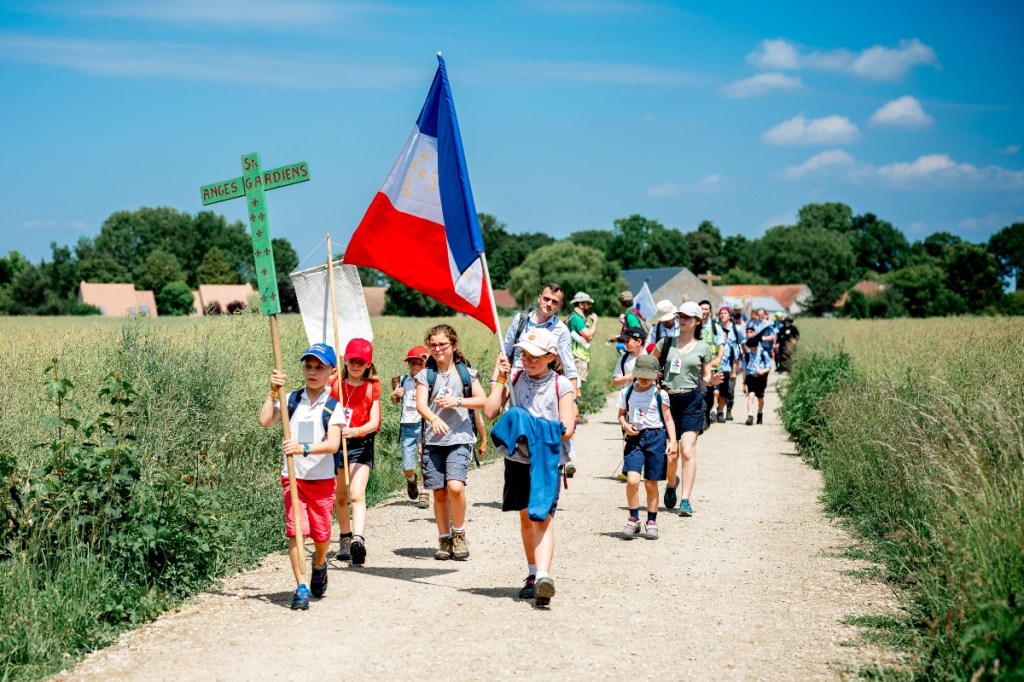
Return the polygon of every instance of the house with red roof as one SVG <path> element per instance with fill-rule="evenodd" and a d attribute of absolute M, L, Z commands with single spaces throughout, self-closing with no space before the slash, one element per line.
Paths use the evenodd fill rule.
<path fill-rule="evenodd" d="M 804 312 L 812 295 L 810 288 L 805 284 L 783 284 L 781 285 L 723 285 L 714 287 L 717 292 L 730 300 L 737 299 L 756 299 L 760 298 L 775 299 L 784 311 L 794 315 Z M 758 307 L 767 307 L 754 305 L 755 310 Z"/>

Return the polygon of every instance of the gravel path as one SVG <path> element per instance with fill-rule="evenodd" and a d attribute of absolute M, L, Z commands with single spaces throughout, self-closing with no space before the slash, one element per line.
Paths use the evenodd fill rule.
<path fill-rule="evenodd" d="M 661 538 L 625 540 L 618 534 L 626 518 L 624 485 L 611 477 L 622 452 L 612 401 L 577 432 L 578 472 L 562 495 L 557 516 L 554 575 L 558 592 L 547 611 L 515 598 L 526 572 L 515 515 L 500 513 L 502 467 L 489 465 L 470 474 L 469 562 L 435 562 L 436 531 L 429 511 L 398 497 L 368 512 L 368 564 L 362 568 L 332 566 L 328 595 L 305 612 L 290 611 L 291 578 L 285 555 L 269 556 L 258 569 L 235 576 L 147 626 L 123 636 L 116 645 L 92 655 L 56 679 L 94 680 L 375 679 L 534 679 L 591 680 L 596 678 L 781 680 L 841 679 L 849 666 L 883 659 L 881 652 L 851 645 L 859 631 L 839 622 L 844 616 L 892 612 L 897 604 L 885 587 L 846 575 L 862 565 L 834 554 L 852 542 L 847 534 L 823 516 L 819 502 L 821 475 L 799 461 L 774 412 L 778 398 L 769 392 L 765 426 L 743 426 L 741 407 L 734 422 L 714 426 L 699 441 L 693 518 L 660 513 Z"/>

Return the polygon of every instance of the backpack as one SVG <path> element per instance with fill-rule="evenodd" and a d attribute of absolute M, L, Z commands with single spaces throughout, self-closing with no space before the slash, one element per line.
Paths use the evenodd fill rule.
<path fill-rule="evenodd" d="M 619 369 L 622 376 L 626 375 L 625 367 L 626 359 L 630 357 L 629 353 L 624 353 L 620 356 L 619 365 Z"/>
<path fill-rule="evenodd" d="M 513 347 L 519 340 L 526 328 L 529 318 L 536 309 L 532 309 L 526 313 L 518 313 L 514 321 L 515 327 L 515 331 L 513 335 L 512 342 Z"/>
<path fill-rule="evenodd" d="M 339 402 L 329 395 L 322 409 L 322 422 L 325 436 L 328 430 L 329 421 Z M 288 415 L 290 419 L 294 413 L 301 399 L 302 389 L 291 392 L 288 397 L 287 404 Z"/>
<path fill-rule="evenodd" d="M 466 398 L 472 397 L 472 381 L 466 364 L 462 362 L 456 362 L 455 364 L 461 381 L 463 385 L 463 397 Z M 426 366 L 426 376 L 428 388 L 428 398 L 432 395 L 434 386 L 437 378 L 437 371 L 436 364 L 431 357 Z M 474 435 L 477 435 L 477 431 L 475 419 L 475 410 L 469 408 L 469 415 Z M 423 428 L 425 431 L 426 423 L 424 419 Z"/>
<path fill-rule="evenodd" d="M 655 386 L 658 413 L 662 423 L 663 428 L 667 429 L 667 425 L 665 421 L 662 409 L 663 407 L 663 401 L 660 387 Z M 634 388 L 633 384 L 630 384 L 626 391 L 624 399 L 627 411 L 629 406 L 629 400 Z"/>
<path fill-rule="evenodd" d="M 641 329 L 646 337 L 650 333 L 650 328 L 644 317 L 637 307 L 633 307 L 628 310 L 627 313 L 633 313 L 637 317 L 639 324 L 640 329 Z"/>
<path fill-rule="evenodd" d="M 659 386 L 663 386 L 665 378 L 665 369 L 667 365 L 667 356 L 670 349 L 669 342 L 672 338 L 666 337 L 662 340 L 656 341 L 656 348 L 659 352 Z"/>

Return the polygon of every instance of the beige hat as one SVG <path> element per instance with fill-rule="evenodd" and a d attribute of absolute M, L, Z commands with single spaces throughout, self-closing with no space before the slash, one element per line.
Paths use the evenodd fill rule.
<path fill-rule="evenodd" d="M 679 307 L 678 312 L 679 315 L 697 318 L 699 320 L 703 318 L 703 311 L 698 303 L 691 301 L 686 301 Z"/>
<path fill-rule="evenodd" d="M 657 302 L 656 307 L 656 311 L 654 317 L 661 322 L 665 322 L 675 318 L 678 312 L 677 308 L 668 299 L 664 299 Z"/>
<path fill-rule="evenodd" d="M 557 339 L 551 331 L 541 328 L 535 328 L 526 332 L 523 336 L 521 341 L 514 345 L 533 356 L 537 357 L 558 352 Z"/>
<path fill-rule="evenodd" d="M 593 304 L 595 301 L 585 292 L 579 290 L 574 296 L 570 302 L 570 305 L 574 305 L 580 303 L 589 303 Z"/>
<path fill-rule="evenodd" d="M 634 299 L 633 294 L 629 290 L 625 290 L 620 292 L 618 296 L 618 300 L 622 303 L 628 302 L 632 302 Z"/>

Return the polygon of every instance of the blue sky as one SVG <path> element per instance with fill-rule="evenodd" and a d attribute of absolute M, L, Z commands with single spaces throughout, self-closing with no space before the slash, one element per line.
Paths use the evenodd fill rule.
<path fill-rule="evenodd" d="M 686 232 L 711 219 L 726 233 L 756 237 L 773 224 L 792 222 L 802 204 L 838 200 L 891 221 L 914 239 L 944 229 L 976 242 L 1024 216 L 1024 90 L 1019 69 L 1024 62 L 1024 5 L 1018 2 L 682 3 L 635 0 L 526 0 L 503 2 L 360 2 L 237 0 L 44 0 L 0 3 L 0 131 L 3 163 L 0 172 L 0 254 L 17 249 L 34 261 L 50 256 L 49 242 L 69 243 L 94 235 L 112 212 L 154 205 L 200 212 L 199 186 L 240 175 L 240 155 L 257 150 L 266 169 L 307 160 L 312 180 L 267 194 L 272 233 L 290 239 L 302 258 L 329 232 L 340 250 L 351 234 L 412 129 L 436 68 L 435 51 L 445 53 L 478 211 L 494 214 L 514 231 L 543 231 L 559 238 L 579 229 L 610 229 L 614 220 L 636 212 Z M 210 207 L 234 221 L 246 216 L 241 200 Z"/>

